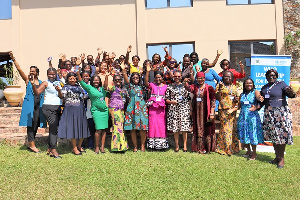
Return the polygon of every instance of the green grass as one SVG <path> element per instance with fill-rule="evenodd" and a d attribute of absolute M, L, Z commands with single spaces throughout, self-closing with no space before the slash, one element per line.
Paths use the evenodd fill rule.
<path fill-rule="evenodd" d="M 286 167 L 280 170 L 267 162 L 275 157 L 273 153 L 259 153 L 256 161 L 249 161 L 242 157 L 244 151 L 231 157 L 223 156 L 213 153 L 209 155 L 201 155 L 194 153 L 175 153 L 171 150 L 164 152 L 156 152 L 134 153 L 130 150 L 124 154 L 117 154 L 109 153 L 96 155 L 93 151 L 88 150 L 83 156 L 75 156 L 70 153 L 70 148 L 59 148 L 58 152 L 62 152 L 63 159 L 52 159 L 44 153 L 36 154 L 27 151 L 25 147 L 0 145 L 0 199 L 130 199 L 259 199 L 299 199 L 300 195 L 299 163 L 300 147 L 300 137 L 294 137 L 295 145 L 287 146 L 286 153 Z M 43 146 L 41 150 L 46 151 L 47 147 Z"/>

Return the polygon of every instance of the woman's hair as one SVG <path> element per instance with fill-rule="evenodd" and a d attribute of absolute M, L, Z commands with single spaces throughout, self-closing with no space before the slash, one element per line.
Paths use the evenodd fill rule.
<path fill-rule="evenodd" d="M 248 78 L 245 79 L 243 83 L 243 93 L 246 93 L 245 85 L 247 80 L 250 80 L 252 82 L 253 86 L 252 91 L 251 89 L 251 93 L 255 88 L 254 81 L 252 79 L 248 77 Z"/>
<path fill-rule="evenodd" d="M 47 74 L 48 76 L 49 72 L 50 72 L 54 71 L 55 73 L 54 81 L 58 80 L 57 79 L 57 72 L 55 68 L 51 67 L 49 69 L 48 67 Z"/>
<path fill-rule="evenodd" d="M 177 69 L 173 72 L 173 74 L 178 73 L 180 73 L 182 76 L 182 71 L 181 71 Z"/>
<path fill-rule="evenodd" d="M 164 77 L 163 72 L 159 71 L 157 71 L 154 73 L 154 77 L 157 75 L 159 75 L 163 78 Z"/>
<path fill-rule="evenodd" d="M 66 77 L 66 81 L 65 79 L 67 85 L 69 85 L 68 79 L 72 76 L 76 77 L 77 80 L 77 75 L 73 72 L 69 72 Z"/>
<path fill-rule="evenodd" d="M 138 55 L 134 55 L 133 57 L 132 55 L 132 60 L 136 57 L 140 62 L 140 57 Z"/>
<path fill-rule="evenodd" d="M 190 58 L 194 55 L 196 55 L 196 62 L 200 61 L 199 60 L 198 54 L 196 52 L 192 52 L 189 56 Z M 194 62 L 194 64 L 195 64 L 195 63 Z"/>
<path fill-rule="evenodd" d="M 38 76 L 39 74 L 39 68 L 36 66 L 31 66 L 30 69 L 34 68 L 36 71 Z"/>
<path fill-rule="evenodd" d="M 91 75 L 92 71 L 92 67 L 89 65 L 87 64 L 85 65 L 84 66 L 82 69 L 82 73 L 84 71 L 89 71 L 85 69 L 87 68 L 86 67 L 89 66 L 90 67 L 90 71 L 89 69 Z"/>
<path fill-rule="evenodd" d="M 123 79 L 121 75 L 119 74 L 115 74 L 113 77 L 113 81 L 115 81 L 116 77 L 118 77 L 118 76 L 122 79 Z"/>
<path fill-rule="evenodd" d="M 96 75 L 95 75 L 91 77 L 90 81 L 90 85 L 94 86 L 94 80 L 97 76 L 98 77 L 100 82 L 99 83 L 99 87 L 102 87 L 102 82 L 100 76 Z"/>
<path fill-rule="evenodd" d="M 133 81 L 133 76 L 137 75 L 139 78 L 138 86 L 139 85 L 141 84 L 141 77 L 139 73 L 137 72 L 133 72 L 130 77 L 130 83 L 133 84 L 134 84 Z"/>
<path fill-rule="evenodd" d="M 229 70 L 230 68 L 230 61 L 226 59 L 223 59 L 220 63 L 220 67 L 223 69 L 222 67 L 224 62 L 227 61 L 229 65 Z"/>
<path fill-rule="evenodd" d="M 224 81 L 224 77 L 225 73 L 230 73 L 231 75 L 231 79 L 232 83 L 234 79 L 234 74 L 230 71 L 225 71 L 223 72 L 222 73 L 222 81 Z"/>
<path fill-rule="evenodd" d="M 156 55 L 160 56 L 159 57 L 159 62 L 161 62 L 161 56 L 157 53 L 153 54 L 152 58 L 152 62 L 155 62 L 153 60 L 155 56 Z"/>
<path fill-rule="evenodd" d="M 152 61 L 148 59 L 146 59 L 143 63 L 143 74 L 145 74 L 147 70 L 147 62 L 149 62 L 152 66 Z"/>
<path fill-rule="evenodd" d="M 265 75 L 266 77 L 266 79 L 269 75 L 269 73 L 270 75 L 273 71 L 278 79 L 278 73 L 275 69 L 271 69 L 267 71 Z"/>
<path fill-rule="evenodd" d="M 91 72 L 89 71 L 83 71 L 79 74 L 82 76 L 84 76 L 82 75 L 86 73 L 89 74 L 89 76 L 91 76 Z"/>
<path fill-rule="evenodd" d="M 203 57 L 202 62 L 208 62 L 210 61 L 206 58 L 204 58 Z"/>

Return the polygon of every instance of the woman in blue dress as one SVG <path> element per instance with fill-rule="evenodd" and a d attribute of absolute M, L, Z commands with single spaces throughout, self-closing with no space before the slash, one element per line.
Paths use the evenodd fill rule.
<path fill-rule="evenodd" d="M 124 130 L 128 130 L 130 131 L 132 140 L 134 147 L 133 151 L 138 152 L 136 131 L 138 130 L 140 132 L 141 138 L 141 151 L 144 152 L 145 148 L 146 136 L 148 128 L 148 113 L 146 104 L 143 96 L 143 89 L 141 86 L 141 77 L 139 73 L 138 72 L 134 72 L 131 74 L 130 81 L 129 80 L 125 70 L 125 66 L 122 62 L 121 66 L 123 73 L 124 80 L 125 84 L 125 86 L 130 96 L 130 100 L 126 110 L 125 115 Z"/>
<path fill-rule="evenodd" d="M 209 68 L 210 64 L 209 66 L 209 60 L 207 58 L 203 58 L 205 59 L 202 59 L 201 65 L 202 69 L 201 72 L 205 73 L 205 83 L 211 86 L 215 89 L 216 89 L 216 84 L 215 79 L 217 82 L 217 83 L 221 81 L 222 79 L 213 69 Z"/>
<path fill-rule="evenodd" d="M 262 124 L 259 114 L 257 110 L 259 107 L 258 100 L 260 100 L 261 96 L 259 91 L 255 90 L 255 86 L 253 81 L 251 78 L 247 78 L 243 84 L 243 92 L 240 96 L 240 101 L 239 108 L 241 108 L 240 114 L 238 118 L 237 125 L 237 130 L 239 138 L 241 143 L 245 144 L 247 149 L 247 153 L 243 157 L 249 157 L 249 160 L 255 160 L 257 155 L 256 152 L 256 147 L 259 143 L 263 143 L 263 139 Z M 252 152 L 251 153 L 250 143 L 252 148 Z"/>

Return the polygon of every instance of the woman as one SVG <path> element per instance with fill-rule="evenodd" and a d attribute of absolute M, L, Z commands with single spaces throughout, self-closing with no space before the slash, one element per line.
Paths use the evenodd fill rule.
<path fill-rule="evenodd" d="M 165 93 L 168 86 L 163 84 L 163 73 L 159 71 L 155 71 L 154 83 L 149 83 L 148 78 L 149 80 L 149 72 L 151 71 L 151 67 L 150 63 L 147 63 L 147 71 L 145 77 L 145 86 L 151 90 L 151 96 L 148 100 L 147 104 L 149 107 L 149 127 L 147 144 L 147 148 L 156 149 L 165 149 L 169 147 L 167 140 L 166 128 L 165 107 L 166 107 L 165 102 Z"/>
<path fill-rule="evenodd" d="M 34 83 L 35 78 L 33 74 L 32 76 L 32 80 L 31 78 L 30 81 L 33 87 L 32 88 L 35 95 L 40 95 L 44 92 L 45 92 L 44 101 L 42 108 L 43 113 L 47 120 L 49 125 L 49 140 L 47 154 L 54 158 L 62 158 L 57 152 L 56 147 L 57 149 L 57 136 L 59 120 L 61 112 L 61 108 L 62 102 L 61 98 L 63 97 L 61 92 L 60 83 L 59 81 L 56 81 L 57 73 L 55 69 L 50 67 L 47 71 L 48 80 L 41 83 L 39 87 L 35 87 L 35 81 Z"/>
<path fill-rule="evenodd" d="M 223 75 L 223 81 L 218 84 L 216 88 L 216 98 L 219 102 L 219 115 L 221 127 L 217 139 L 217 145 L 216 152 L 221 154 L 230 156 L 235 153 L 239 152 L 239 142 L 237 137 L 236 128 L 236 111 L 238 110 L 238 106 L 237 89 L 233 83 L 234 76 L 232 72 L 226 70 Z"/>
<path fill-rule="evenodd" d="M 113 130 L 111 144 L 111 151 L 114 152 L 124 152 L 128 149 L 128 145 L 126 135 L 123 129 L 124 121 L 124 112 L 126 100 L 127 93 L 125 89 L 122 88 L 122 78 L 119 74 L 115 74 L 113 78 L 114 86 L 111 86 L 104 89 L 108 90 L 110 93 L 109 112 L 112 119 L 113 126 Z"/>
<path fill-rule="evenodd" d="M 139 66 L 139 62 L 140 60 L 139 56 L 135 55 L 136 56 L 132 56 L 132 63 L 133 64 L 129 63 L 129 55 L 131 51 L 132 47 L 131 45 L 129 46 L 128 46 L 126 55 L 125 60 L 125 64 L 130 66 L 130 74 L 134 73 L 135 72 L 139 73 L 140 75 L 143 71 L 143 68 Z M 126 71 L 125 68 L 124 71 Z"/>
<path fill-rule="evenodd" d="M 174 72 L 177 71 L 182 71 L 178 67 L 177 61 L 173 58 L 171 58 L 168 63 L 168 66 L 166 67 L 167 71 L 164 74 L 164 80 L 168 85 L 174 82 L 173 75 L 174 77 Z"/>
<path fill-rule="evenodd" d="M 251 78 L 247 78 L 243 84 L 243 92 L 240 96 L 239 107 L 241 110 L 237 122 L 237 130 L 240 141 L 247 149 L 247 153 L 243 157 L 249 157 L 249 160 L 255 160 L 257 155 L 256 152 L 256 147 L 259 143 L 263 143 L 262 123 L 259 114 L 257 110 L 259 107 L 257 100 L 260 100 L 261 96 L 259 91 L 255 90 L 255 86 L 253 81 Z M 250 143 L 252 147 L 252 151 L 251 153 Z"/>
<path fill-rule="evenodd" d="M 239 79 L 244 78 L 245 76 L 244 66 L 240 60 L 239 65 L 241 69 L 241 72 L 240 73 L 236 71 L 237 70 L 231 68 L 230 63 L 227 59 L 223 59 L 220 63 L 220 67 L 224 70 L 218 74 L 218 75 L 222 77 L 222 76 L 225 71 L 229 71 L 233 73 L 234 77 L 233 82 L 234 86 L 236 84 L 236 80 Z"/>
<path fill-rule="evenodd" d="M 214 70 L 209 68 L 209 60 L 207 58 L 203 58 L 205 59 L 202 59 L 201 66 L 202 68 L 201 73 L 202 71 L 205 75 L 205 84 L 207 84 L 211 86 L 215 89 L 216 88 L 216 84 L 215 79 L 217 82 L 217 83 L 221 81 L 222 79 Z"/>
<path fill-rule="evenodd" d="M 189 93 L 185 88 L 181 82 L 182 77 L 180 71 L 174 71 L 174 83 L 169 85 L 167 88 L 165 98 L 168 105 L 167 114 L 167 130 L 174 133 L 175 147 L 175 152 L 179 152 L 179 147 L 178 143 L 179 137 L 179 133 L 182 133 L 184 146 L 183 148 L 183 152 L 187 152 L 187 133 L 191 127 L 190 110 L 190 106 L 189 102 L 190 98 Z"/>
<path fill-rule="evenodd" d="M 134 146 L 133 152 L 137 152 L 138 151 L 137 142 L 137 137 L 136 133 L 137 129 L 140 133 L 141 137 L 141 151 L 144 152 L 145 150 L 146 135 L 148 128 L 148 113 L 146 104 L 143 95 L 143 90 L 141 86 L 141 77 L 139 73 L 138 72 L 134 72 L 131 74 L 130 81 L 129 80 L 126 72 L 124 63 L 121 64 L 125 85 L 125 86 L 130 96 L 130 100 L 125 113 L 125 117 L 124 130 L 129 130 L 131 134 L 132 141 Z"/>
<path fill-rule="evenodd" d="M 193 93 L 194 98 L 193 127 L 192 151 L 202 154 L 213 152 L 215 151 L 216 147 L 215 122 L 214 124 L 215 114 L 215 91 L 213 87 L 205 83 L 205 73 L 201 72 L 196 73 L 197 83 L 190 86 L 186 83 L 186 86 L 189 91 Z"/>
<path fill-rule="evenodd" d="M 199 72 L 203 70 L 202 67 L 202 61 L 199 61 L 199 58 L 197 53 L 196 52 L 192 52 L 190 55 L 190 59 L 193 64 L 194 62 L 193 68 L 195 75 L 198 71 Z M 217 53 L 215 60 L 214 59 L 213 63 L 208 63 L 208 68 L 210 68 L 214 67 L 218 60 L 220 56 L 223 52 L 220 48 L 219 50 L 218 48 Z"/>
<path fill-rule="evenodd" d="M 83 139 L 89 137 L 90 135 L 89 129 L 83 102 L 84 90 L 78 86 L 77 81 L 77 75 L 73 72 L 69 72 L 66 78 L 66 85 L 62 88 L 62 92 L 64 101 L 64 108 L 63 113 L 61 119 L 59 123 L 58 136 L 60 138 L 71 139 L 72 147 L 72 153 L 75 155 L 82 155 L 82 152 L 86 153 L 82 146 Z M 78 145 L 76 143 L 78 139 Z"/>
<path fill-rule="evenodd" d="M 39 69 L 35 66 L 30 66 L 30 73 L 27 77 L 15 59 L 11 51 L 9 54 L 16 67 L 16 68 L 24 81 L 26 85 L 26 94 L 24 98 L 20 119 L 19 126 L 26 126 L 27 128 L 28 147 L 27 147 L 29 151 L 36 153 L 42 153 L 35 145 L 35 138 L 38 128 L 38 127 L 45 128 L 47 124 L 44 116 L 42 112 L 42 106 L 44 102 L 44 95 L 43 91 L 40 95 L 35 95 L 33 91 L 32 85 L 30 81 L 31 77 L 35 78 L 32 80 L 35 87 L 39 87 L 42 82 L 38 78 L 39 73 Z"/>
<path fill-rule="evenodd" d="M 285 82 L 281 81 L 277 81 L 278 73 L 275 69 L 271 69 L 266 72 L 266 76 L 268 83 L 262 87 L 261 92 L 262 99 L 262 103 L 265 107 L 264 111 L 263 130 L 265 140 L 271 140 L 275 151 L 276 158 L 269 163 L 277 164 L 277 168 L 282 169 L 285 164 L 284 159 L 284 155 L 286 144 L 291 145 L 293 144 L 292 127 L 292 115 L 285 97 L 295 98 L 296 94 L 291 87 L 288 86 Z"/>
<path fill-rule="evenodd" d="M 105 81 L 103 89 L 101 79 L 99 76 L 92 76 L 90 81 L 91 85 L 89 85 L 83 81 L 79 72 L 77 72 L 78 80 L 80 84 L 83 88 L 89 95 L 89 97 L 91 101 L 91 105 L 90 109 L 93 119 L 95 126 L 95 153 L 99 155 L 99 143 L 100 135 L 102 140 L 101 147 L 101 153 L 105 153 L 104 147 L 105 143 L 106 135 L 106 128 L 108 128 L 108 121 L 109 117 L 108 108 L 105 101 L 106 93 L 105 89 L 104 88 L 106 88 L 108 83 L 108 73 L 106 73 Z"/>

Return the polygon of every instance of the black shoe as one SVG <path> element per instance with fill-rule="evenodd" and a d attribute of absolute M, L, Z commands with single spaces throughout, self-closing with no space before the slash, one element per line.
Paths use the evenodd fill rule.
<path fill-rule="evenodd" d="M 75 155 L 82 155 L 82 153 L 81 152 L 77 154 L 73 151 L 71 152 Z"/>
<path fill-rule="evenodd" d="M 43 153 L 41 151 L 36 148 L 38 151 L 34 151 L 31 147 L 27 147 L 28 150 L 34 153 Z"/>
<path fill-rule="evenodd" d="M 63 158 L 59 155 L 55 156 L 57 155 L 50 154 L 50 157 L 62 159 Z"/>
<path fill-rule="evenodd" d="M 85 149 L 83 147 L 79 149 L 78 150 L 82 153 L 86 153 Z"/>
<path fill-rule="evenodd" d="M 183 150 L 183 152 L 187 152 L 187 150 Z"/>

